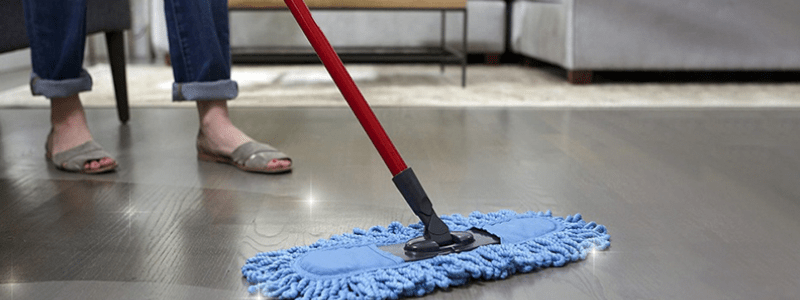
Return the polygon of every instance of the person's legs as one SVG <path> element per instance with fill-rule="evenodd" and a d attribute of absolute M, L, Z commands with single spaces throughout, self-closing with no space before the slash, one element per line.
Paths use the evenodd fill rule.
<path fill-rule="evenodd" d="M 52 131 L 48 139 L 48 152 L 54 155 L 73 148 L 93 139 L 87 125 L 84 111 L 78 96 L 79 92 L 91 90 L 92 80 L 88 73 L 82 68 L 86 29 L 85 25 L 86 11 L 85 0 L 46 1 L 40 0 L 24 0 L 26 28 L 30 43 L 33 70 L 30 85 L 33 94 L 45 96 L 51 100 L 51 117 Z M 114 161 L 110 156 L 88 161 L 84 164 L 84 170 L 98 169 L 114 165 Z"/>
<path fill-rule="evenodd" d="M 230 54 L 227 0 L 196 1 L 190 0 L 165 0 L 165 8 L 170 46 L 170 55 L 175 81 L 173 85 L 173 101 L 182 101 L 189 100 L 196 101 L 200 120 L 200 131 L 198 143 L 211 152 L 230 154 L 239 147 L 254 140 L 233 125 L 229 117 L 226 101 L 233 99 L 238 95 L 238 87 L 235 81 L 230 80 L 231 58 Z M 289 169 L 292 161 L 288 159 L 274 159 L 268 162 L 267 169 Z"/>

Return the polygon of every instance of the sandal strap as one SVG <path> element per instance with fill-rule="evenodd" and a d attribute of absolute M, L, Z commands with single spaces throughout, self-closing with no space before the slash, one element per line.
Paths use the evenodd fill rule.
<path fill-rule="evenodd" d="M 86 162 L 93 160 L 99 160 L 105 157 L 111 157 L 111 155 L 107 152 L 98 144 L 92 140 L 85 143 L 67 150 L 53 155 L 51 161 L 58 167 L 71 171 L 82 171 Z"/>
<path fill-rule="evenodd" d="M 274 159 L 283 159 L 291 161 L 291 159 L 285 154 L 279 151 L 273 147 L 267 144 L 251 141 L 240 146 L 230 154 L 231 159 L 237 164 L 247 167 L 262 167 Z"/>

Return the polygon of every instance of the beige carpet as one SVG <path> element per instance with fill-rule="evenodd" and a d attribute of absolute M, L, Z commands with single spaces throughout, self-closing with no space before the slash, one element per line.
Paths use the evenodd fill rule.
<path fill-rule="evenodd" d="M 351 65 L 348 69 L 371 106 L 436 106 L 516 107 L 800 107 L 800 83 L 709 84 L 701 83 L 653 84 L 621 83 L 578 86 L 567 84 L 563 78 L 541 69 L 516 66 L 469 66 L 467 88 L 460 87 L 460 67 L 449 66 L 443 75 L 437 65 Z M 231 77 L 238 82 L 240 89 L 239 97 L 230 106 L 302 107 L 317 106 L 347 106 L 345 101 L 322 66 L 316 65 L 297 66 L 235 66 Z M 192 106 L 192 103 L 171 103 L 172 72 L 168 66 L 129 65 L 127 69 L 130 103 L 131 107 L 169 107 Z M 97 65 L 88 69 L 94 80 L 93 91 L 80 94 L 87 107 L 110 107 L 114 105 L 113 87 L 108 65 Z M 31 96 L 28 85 L 0 92 L 0 107 L 35 107 L 49 105 L 44 98 Z"/>

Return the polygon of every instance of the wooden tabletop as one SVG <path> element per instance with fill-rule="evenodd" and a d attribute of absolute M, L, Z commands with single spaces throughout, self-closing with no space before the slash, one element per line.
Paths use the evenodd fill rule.
<path fill-rule="evenodd" d="M 353 8 L 376 9 L 457 9 L 466 7 L 467 0 L 304 0 L 309 8 Z M 286 8 L 284 0 L 229 0 L 229 9 L 263 9 Z"/>

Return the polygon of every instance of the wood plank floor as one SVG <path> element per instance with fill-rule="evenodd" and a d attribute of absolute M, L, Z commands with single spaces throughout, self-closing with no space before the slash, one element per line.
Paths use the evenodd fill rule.
<path fill-rule="evenodd" d="M 557 215 L 581 213 L 585 219 L 607 225 L 612 238 L 611 248 L 584 261 L 493 282 L 480 282 L 431 294 L 426 299 L 790 299 L 800 293 L 796 273 L 800 266 L 800 110 L 571 110 L 384 108 L 375 111 L 408 164 L 413 167 L 441 214 L 517 210 L 551 210 Z M 120 126 L 112 109 L 94 109 L 87 111 L 96 140 L 117 157 L 121 166 L 117 172 L 98 176 L 67 174 L 45 164 L 43 143 L 48 130 L 47 109 L 0 109 L 0 299 L 259 299 L 248 294 L 239 269 L 254 253 L 303 245 L 359 227 L 417 221 L 393 186 L 389 173 L 349 109 L 280 109 L 238 108 L 231 111 L 235 122 L 256 139 L 267 141 L 293 157 L 295 169 L 291 174 L 272 176 L 245 173 L 225 165 L 196 161 L 194 144 L 197 122 L 195 109 L 133 109 L 130 125 Z"/>

